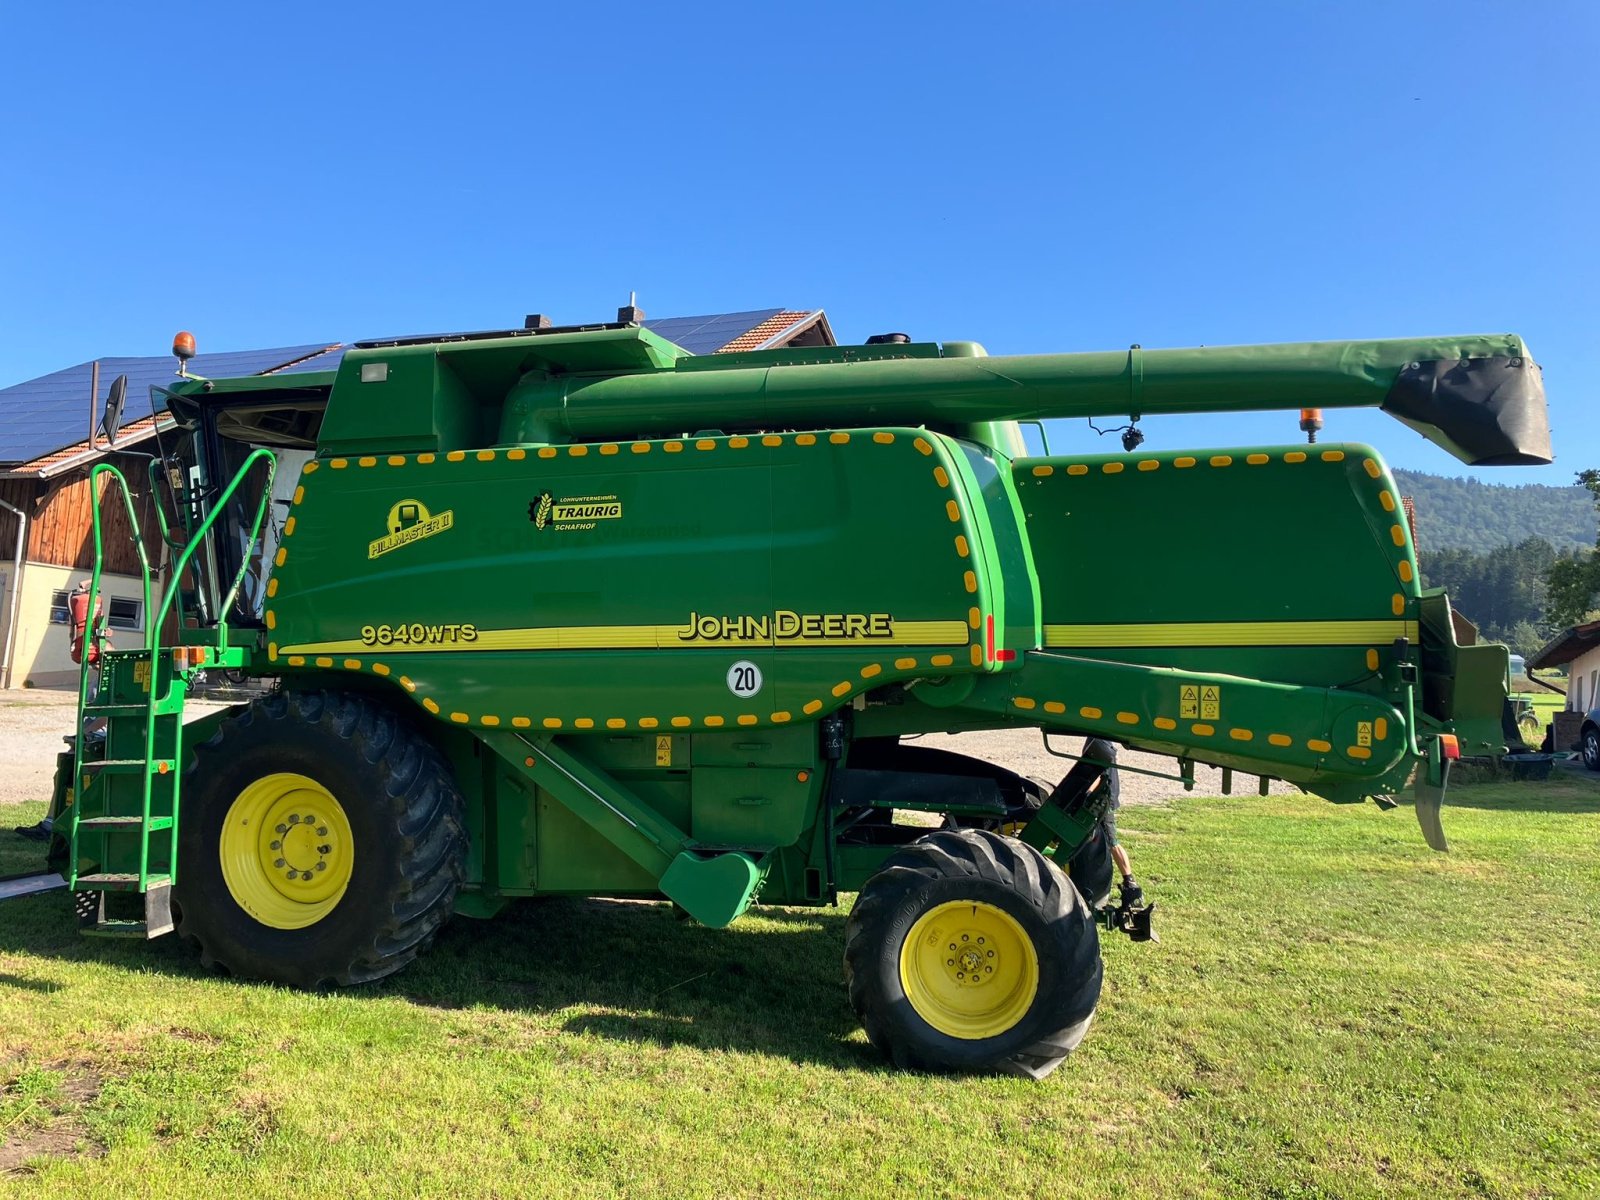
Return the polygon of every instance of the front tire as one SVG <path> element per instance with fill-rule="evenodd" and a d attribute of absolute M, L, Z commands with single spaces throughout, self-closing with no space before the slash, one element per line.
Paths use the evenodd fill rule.
<path fill-rule="evenodd" d="M 451 913 L 463 875 L 462 799 L 441 756 L 406 720 L 368 698 L 340 692 L 307 691 L 267 696 L 225 721 L 211 739 L 199 747 L 184 780 L 176 900 L 179 933 L 199 946 L 203 962 L 232 974 L 304 987 L 357 984 L 381 978 L 404 967 L 426 947 Z"/>
<path fill-rule="evenodd" d="M 902 1068 L 941 1071 L 1002 1071 L 1040 1078 L 1052 1072 L 1085 1035 L 1099 999 L 1103 970 L 1095 925 L 1080 894 L 1054 864 L 1029 846 L 987 831 L 966 829 L 933 833 L 892 856 L 863 888 L 847 922 L 845 964 L 851 1002 L 872 1043 Z"/>
<path fill-rule="evenodd" d="M 1584 729 L 1582 737 L 1582 755 L 1585 766 L 1592 771 L 1600 771 L 1600 732 L 1593 726 Z"/>

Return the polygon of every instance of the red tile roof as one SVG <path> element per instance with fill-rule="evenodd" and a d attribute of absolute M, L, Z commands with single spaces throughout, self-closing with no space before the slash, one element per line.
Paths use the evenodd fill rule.
<path fill-rule="evenodd" d="M 729 353 L 756 349 L 771 341 L 804 319 L 811 317 L 813 313 L 802 311 L 785 311 L 779 313 L 720 348 L 716 353 Z"/>

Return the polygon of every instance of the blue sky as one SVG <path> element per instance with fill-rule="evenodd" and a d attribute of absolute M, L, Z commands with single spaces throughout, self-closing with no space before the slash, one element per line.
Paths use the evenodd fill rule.
<path fill-rule="evenodd" d="M 1486 481 L 1563 483 L 1600 459 L 1594 378 L 1600 365 L 1600 153 L 1600 6 L 1589 3 L 1094 4 L 496 5 L 431 4 L 130 5 L 0 4 L 0 386 L 95 356 L 163 352 L 180 326 L 214 350 L 516 324 L 531 310 L 570 322 L 608 318 L 632 289 L 652 317 L 777 306 L 826 307 L 842 341 L 900 329 L 921 340 L 975 339 L 996 353 L 1516 330 L 1544 366 L 1559 459 L 1555 466 L 1478 472 Z M 1298 440 L 1290 415 L 1147 419 L 1151 448 Z M 1386 417 L 1332 412 L 1326 439 L 1370 440 L 1396 465 L 1463 475 L 1468 469 Z M 1075 423 L 1052 433 L 1057 449 L 1113 449 Z"/>

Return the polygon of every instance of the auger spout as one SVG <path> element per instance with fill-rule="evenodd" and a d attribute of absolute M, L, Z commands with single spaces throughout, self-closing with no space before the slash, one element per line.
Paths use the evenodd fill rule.
<path fill-rule="evenodd" d="M 1321 342 L 993 357 L 972 354 L 970 346 L 903 345 L 890 348 L 839 348 L 813 362 L 766 362 L 763 355 L 681 358 L 659 368 L 621 374 L 530 373 L 511 391 L 502 436 L 506 441 L 553 442 L 677 433 L 703 428 L 738 430 L 896 423 L 951 427 L 989 421 L 1290 409 L 1300 407 L 1379 407 L 1464 461 L 1476 465 L 1535 464 L 1552 460 L 1541 375 L 1520 336 L 1501 335 Z"/>

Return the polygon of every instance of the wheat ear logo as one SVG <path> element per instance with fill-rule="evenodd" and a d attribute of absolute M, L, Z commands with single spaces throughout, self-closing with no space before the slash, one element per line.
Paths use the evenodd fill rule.
<path fill-rule="evenodd" d="M 537 529 L 541 530 L 545 528 L 549 520 L 553 505 L 553 497 L 551 493 L 545 492 L 529 505 L 529 517 Z"/>

